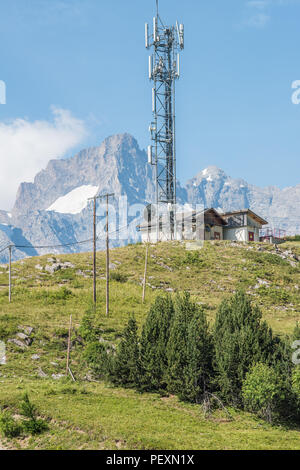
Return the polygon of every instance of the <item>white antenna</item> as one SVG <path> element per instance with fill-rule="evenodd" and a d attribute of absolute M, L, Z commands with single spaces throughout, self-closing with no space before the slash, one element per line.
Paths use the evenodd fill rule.
<path fill-rule="evenodd" d="M 152 110 L 154 114 L 156 110 L 156 91 L 154 87 L 152 90 Z"/>
<path fill-rule="evenodd" d="M 178 52 L 177 57 L 177 76 L 179 79 L 180 75 L 180 55 Z"/>
<path fill-rule="evenodd" d="M 153 58 L 151 54 L 149 57 L 149 78 L 151 81 L 153 74 Z"/>
<path fill-rule="evenodd" d="M 179 42 L 181 49 L 184 49 L 184 25 L 182 24 L 180 24 L 179 29 Z"/>
<path fill-rule="evenodd" d="M 149 47 L 149 26 L 147 22 L 145 25 L 145 46 L 147 50 Z"/>
<path fill-rule="evenodd" d="M 148 147 L 148 163 L 152 165 L 153 161 L 152 148 L 152 147 L 150 144 Z"/>

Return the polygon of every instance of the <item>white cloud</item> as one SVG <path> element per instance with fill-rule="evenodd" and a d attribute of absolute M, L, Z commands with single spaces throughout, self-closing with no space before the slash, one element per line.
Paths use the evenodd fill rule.
<path fill-rule="evenodd" d="M 258 13 L 248 18 L 250 19 L 247 20 L 247 25 L 250 26 L 258 28 L 263 28 L 270 20 L 270 16 L 266 14 L 262 13 Z"/>
<path fill-rule="evenodd" d="M 286 6 L 295 4 L 299 4 L 299 0 L 247 0 L 244 5 L 246 18 L 241 25 L 245 26 L 257 28 L 263 28 L 271 21 L 272 11 L 274 7 Z"/>
<path fill-rule="evenodd" d="M 247 6 L 250 7 L 262 10 L 263 9 L 264 9 L 269 5 L 269 1 L 267 0 L 251 0 L 247 2 Z"/>
<path fill-rule="evenodd" d="M 270 0 L 250 0 L 246 2 L 247 12 L 247 18 L 245 24 L 250 27 L 263 28 L 270 20 L 270 16 L 266 12 L 266 11 L 270 4 Z"/>
<path fill-rule="evenodd" d="M 31 122 L 25 119 L 19 119 L 9 122 L 0 122 L 0 161 L 1 165 L 0 178 L 0 209 L 10 210 L 13 205 L 18 187 L 21 182 L 31 182 L 38 171 L 44 168 L 50 159 L 62 157 L 71 149 L 82 141 L 87 134 L 85 123 L 72 115 L 70 111 L 56 108 L 52 108 L 53 117 L 53 121 L 37 121 Z"/>

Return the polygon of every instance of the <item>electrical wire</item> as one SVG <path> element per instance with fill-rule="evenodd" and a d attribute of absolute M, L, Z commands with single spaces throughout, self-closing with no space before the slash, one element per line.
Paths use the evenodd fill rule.
<path fill-rule="evenodd" d="M 10 245 L 7 245 L 5 248 L 1 249 L 0 248 L 0 253 L 1 253 L 7 249 L 8 249 Z"/>
<path fill-rule="evenodd" d="M 38 246 L 31 245 L 8 245 L 0 251 L 0 253 L 4 251 L 10 247 L 8 246 L 12 246 L 13 248 L 22 249 L 43 249 L 60 248 L 74 246 L 81 245 L 87 243 L 92 243 L 94 239 L 89 239 L 85 240 L 71 243 L 52 245 L 36 245 Z M 127 224 L 127 225 L 115 230 L 116 231 L 109 232 L 109 236 L 111 236 L 129 227 L 130 225 L 131 224 Z M 95 240 L 99 240 L 99 236 L 97 236 Z"/>

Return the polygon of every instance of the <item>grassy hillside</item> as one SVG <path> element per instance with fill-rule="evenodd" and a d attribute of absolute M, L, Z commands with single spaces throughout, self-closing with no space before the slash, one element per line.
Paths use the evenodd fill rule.
<path fill-rule="evenodd" d="M 14 440 L 1 445 L 26 448 L 101 449 L 113 448 L 128 449 L 247 449 L 299 449 L 300 430 L 272 427 L 248 414 L 232 411 L 232 419 L 218 411 L 209 418 L 205 418 L 199 406 L 182 404 L 174 397 L 163 398 L 149 394 L 140 395 L 132 391 L 112 388 L 102 383 L 89 382 L 89 372 L 81 359 L 81 347 L 76 331 L 86 310 L 91 307 L 92 291 L 92 255 L 88 254 L 54 256 L 61 262 L 70 262 L 71 266 L 51 274 L 45 268 L 54 264 L 49 255 L 13 263 L 13 302 L 8 305 L 7 266 L 0 266 L 0 338 L 7 343 L 7 364 L 0 366 L 0 403 L 18 414 L 18 403 L 23 392 L 27 390 L 43 416 L 49 420 L 50 430 L 39 437 Z M 146 299 L 145 305 L 141 303 L 142 291 L 141 283 L 144 268 L 145 246 L 137 245 L 111 251 L 112 271 L 110 317 L 105 317 L 105 253 L 98 253 L 98 313 L 101 324 L 103 337 L 116 343 L 130 314 L 134 313 L 140 325 L 157 293 L 162 292 L 190 291 L 195 300 L 205 306 L 209 319 L 213 321 L 218 304 L 240 287 L 244 288 L 263 311 L 264 317 L 277 333 L 291 333 L 300 315 L 300 243 L 295 241 L 280 246 L 278 253 L 272 246 L 258 244 L 244 245 L 227 242 L 207 243 L 201 251 L 188 251 L 183 244 L 173 243 L 150 246 Z M 75 384 L 65 377 L 59 378 L 59 374 L 65 374 L 68 322 L 71 313 L 74 325 L 71 366 L 77 380 Z M 24 350 L 6 340 L 17 339 L 24 326 L 33 328 L 33 343 Z"/>

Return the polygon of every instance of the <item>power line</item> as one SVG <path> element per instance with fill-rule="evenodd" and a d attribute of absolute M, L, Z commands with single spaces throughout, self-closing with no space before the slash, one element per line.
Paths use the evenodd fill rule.
<path fill-rule="evenodd" d="M 0 253 L 1 253 L 9 248 L 10 245 L 7 245 L 5 248 L 1 249 L 0 248 Z"/>
<path fill-rule="evenodd" d="M 50 245 L 13 245 L 15 244 L 8 245 L 0 251 L 0 253 L 4 251 L 10 247 L 8 246 L 12 246 L 13 248 L 22 249 L 42 249 L 59 248 L 64 247 L 81 245 L 87 243 L 92 243 L 94 239 L 88 239 L 86 240 L 64 244 Z M 119 228 L 111 232 L 109 232 L 109 235 L 113 235 L 129 227 L 130 224 L 126 224 L 128 225 Z M 98 235 L 96 238 L 98 241 L 100 238 Z"/>

